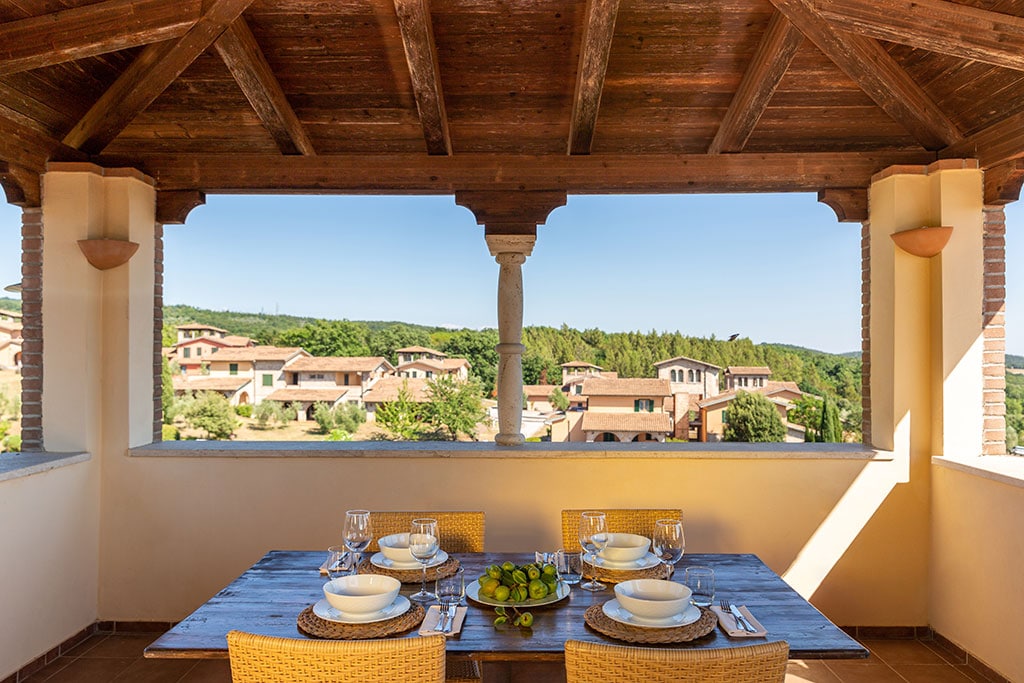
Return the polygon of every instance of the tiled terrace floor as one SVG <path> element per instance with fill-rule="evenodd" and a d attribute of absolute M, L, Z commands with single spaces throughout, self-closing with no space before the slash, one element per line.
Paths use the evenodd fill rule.
<path fill-rule="evenodd" d="M 60 683 L 230 683 L 230 671 L 227 660 L 163 660 L 142 658 L 143 649 L 156 638 L 156 634 L 109 634 L 97 633 L 35 673 L 18 681 Z M 989 679 L 967 666 L 953 663 L 952 657 L 931 641 L 909 640 L 862 640 L 872 653 L 868 660 L 824 661 L 791 661 L 786 683 L 964 683 L 968 681 L 987 683 Z M 513 676 L 513 683 L 553 683 L 565 680 L 558 670 L 539 671 L 533 667 L 522 676 Z"/>

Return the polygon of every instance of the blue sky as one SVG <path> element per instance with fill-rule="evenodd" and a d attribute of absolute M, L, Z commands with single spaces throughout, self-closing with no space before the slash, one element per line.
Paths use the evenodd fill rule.
<path fill-rule="evenodd" d="M 525 324 L 601 328 L 607 331 L 654 330 L 723 338 L 735 332 L 759 342 L 784 342 L 832 352 L 854 351 L 860 348 L 860 225 L 837 222 L 833 212 L 809 194 L 778 195 L 574 196 L 539 228 L 536 248 L 524 267 Z M 187 225 L 165 227 L 165 302 L 217 309 L 290 314 L 354 320 L 400 320 L 414 323 L 478 328 L 495 325 L 497 266 L 487 252 L 482 227 L 451 197 L 267 197 L 211 196 L 190 214 Z M 0 284 L 19 281 L 20 210 L 5 204 L 0 210 Z M 1024 277 L 1008 267 L 1008 352 L 1024 355 Z M 1017 224 L 1024 222 L 1024 209 L 1008 207 L 1008 264 L 1024 249 Z"/>

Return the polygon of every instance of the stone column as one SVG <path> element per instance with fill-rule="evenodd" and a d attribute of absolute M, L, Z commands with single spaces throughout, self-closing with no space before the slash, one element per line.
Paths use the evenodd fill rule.
<path fill-rule="evenodd" d="M 525 440 L 521 432 L 523 383 L 522 378 L 522 331 L 524 295 L 521 265 L 531 253 L 536 239 L 536 226 L 543 223 L 551 210 L 566 203 L 566 193 L 558 191 L 532 191 L 484 192 L 466 191 L 456 193 L 456 203 L 470 209 L 476 217 L 478 224 L 485 225 L 485 238 L 490 252 L 500 266 L 497 304 L 499 343 L 496 349 L 499 355 L 497 380 L 499 431 L 495 438 L 497 445 L 516 446 L 523 444 Z"/>

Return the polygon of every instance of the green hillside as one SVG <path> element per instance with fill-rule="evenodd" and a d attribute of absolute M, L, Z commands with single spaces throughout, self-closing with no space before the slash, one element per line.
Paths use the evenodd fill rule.
<path fill-rule="evenodd" d="M 22 308 L 22 303 L 20 299 L 5 297 L 0 297 L 0 309 L 12 311 L 16 312 L 20 312 Z"/>

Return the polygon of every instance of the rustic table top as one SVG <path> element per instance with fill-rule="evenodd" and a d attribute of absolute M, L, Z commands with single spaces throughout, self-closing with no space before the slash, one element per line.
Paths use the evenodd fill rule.
<path fill-rule="evenodd" d="M 318 572 L 326 553 L 318 551 L 271 551 L 233 582 L 147 648 L 144 655 L 157 658 L 227 658 L 226 633 L 233 629 L 289 638 L 305 637 L 296 627 L 297 614 L 323 597 L 322 588 L 325 579 Z M 686 565 L 709 565 L 716 571 L 717 597 L 747 606 L 768 631 L 767 640 L 753 638 L 731 639 L 717 628 L 710 634 L 689 643 L 659 647 L 712 648 L 732 647 L 777 640 L 788 641 L 792 659 L 866 658 L 869 652 L 808 603 L 754 554 L 687 554 L 680 562 L 674 578 L 681 582 Z M 531 631 L 493 628 L 494 609 L 471 602 L 461 634 L 448 639 L 448 651 L 483 661 L 561 660 L 566 639 L 618 643 L 586 626 L 583 615 L 587 608 L 615 598 L 610 588 L 595 594 L 574 588 L 568 598 L 552 605 L 531 608 L 536 620 Z M 519 564 L 532 560 L 532 555 L 508 553 L 457 554 L 466 569 L 466 582 L 475 580 L 487 565 L 510 560 Z M 419 585 L 403 585 L 403 594 L 412 594 Z"/>

